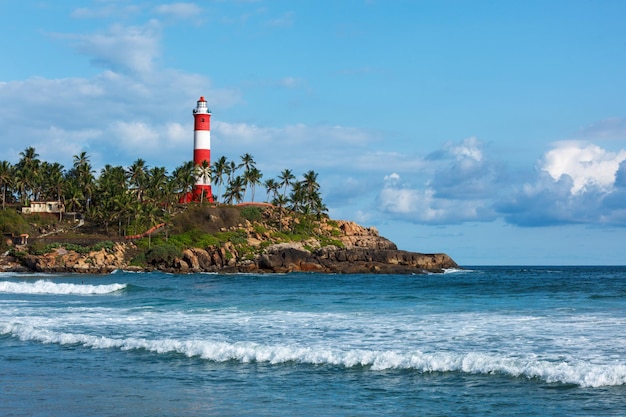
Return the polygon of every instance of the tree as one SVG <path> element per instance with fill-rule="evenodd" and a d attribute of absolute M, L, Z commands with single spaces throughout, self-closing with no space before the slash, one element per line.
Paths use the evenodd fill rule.
<path fill-rule="evenodd" d="M 269 179 L 265 181 L 264 185 L 266 189 L 267 196 L 267 200 L 265 201 L 269 202 L 273 200 L 277 197 L 279 189 L 280 189 L 280 184 L 274 179 Z"/>
<path fill-rule="evenodd" d="M 38 187 L 39 175 L 40 174 L 39 170 L 41 163 L 34 147 L 27 147 L 24 151 L 20 153 L 21 158 L 16 167 L 16 178 L 16 183 L 19 183 L 20 200 L 25 204 L 28 199 L 36 199 L 37 196 L 35 192 Z"/>
<path fill-rule="evenodd" d="M 2 207 L 5 211 L 6 197 L 6 193 L 9 186 L 11 185 L 13 176 L 13 167 L 8 161 L 4 160 L 0 162 L 0 186 L 2 189 Z"/>
<path fill-rule="evenodd" d="M 244 183 L 246 186 L 251 186 L 251 201 L 254 202 L 255 191 L 255 187 L 261 184 L 262 173 L 255 167 L 254 167 L 244 172 Z"/>
<path fill-rule="evenodd" d="M 225 192 L 224 197 L 224 201 L 228 204 L 233 204 L 233 201 L 239 204 L 242 200 L 245 189 L 243 178 L 241 176 L 237 176 L 230 183 Z"/>
<path fill-rule="evenodd" d="M 165 198 L 165 194 L 168 181 L 167 171 L 165 167 L 154 167 L 149 169 L 147 173 L 146 184 L 147 185 L 146 192 L 147 198 L 152 201 L 156 202 L 161 201 Z"/>
<path fill-rule="evenodd" d="M 248 171 L 252 169 L 255 165 L 255 163 L 252 156 L 248 153 L 246 153 L 240 157 L 242 162 L 239 166 L 244 168 L 244 171 Z"/>
<path fill-rule="evenodd" d="M 66 183 L 65 173 L 62 165 L 56 162 L 51 164 L 43 161 L 41 170 L 42 172 L 43 185 L 42 192 L 42 197 L 49 201 L 54 199 L 60 203 L 62 198 L 62 193 Z M 62 211 L 59 211 L 59 220 L 62 220 Z"/>
<path fill-rule="evenodd" d="M 220 196 L 221 194 L 221 187 L 224 182 L 224 175 L 228 175 L 228 169 L 227 164 L 228 164 L 227 160 L 225 156 L 221 156 L 217 161 L 215 161 L 212 167 L 212 178 L 217 186 L 217 195 Z"/>
<path fill-rule="evenodd" d="M 207 160 L 203 160 L 201 164 L 197 164 L 195 167 L 195 177 L 199 180 L 204 184 L 211 184 L 211 176 L 212 172 L 210 164 Z M 203 201 L 205 192 L 203 188 L 201 195 L 201 204 Z"/>
<path fill-rule="evenodd" d="M 179 200 L 180 200 L 189 193 L 192 189 L 195 183 L 194 170 L 194 166 L 193 161 L 188 161 L 175 169 L 172 173 L 173 188 L 175 192 L 179 193 Z"/>
<path fill-rule="evenodd" d="M 94 187 L 94 179 L 92 166 L 89 160 L 89 157 L 85 151 L 83 151 L 78 154 L 73 156 L 73 174 L 75 177 L 78 185 L 83 191 L 85 202 L 85 206 L 86 210 L 89 210 L 89 206 L 93 195 Z"/>
<path fill-rule="evenodd" d="M 144 192 L 147 174 L 147 167 L 145 162 L 143 159 L 139 158 L 129 167 L 126 173 L 129 183 L 131 192 L 136 195 L 137 200 L 142 202 L 143 198 L 143 192 Z"/>
<path fill-rule="evenodd" d="M 84 201 L 84 195 L 81 189 L 76 182 L 72 181 L 67 184 L 67 187 L 65 193 L 65 200 L 68 211 L 76 211 L 82 208 L 82 201 Z"/>
<path fill-rule="evenodd" d="M 280 180 L 280 184 L 283 188 L 282 196 L 286 196 L 286 192 L 288 187 L 292 184 L 292 182 L 295 178 L 291 170 L 287 169 L 283 170 L 278 178 Z"/>

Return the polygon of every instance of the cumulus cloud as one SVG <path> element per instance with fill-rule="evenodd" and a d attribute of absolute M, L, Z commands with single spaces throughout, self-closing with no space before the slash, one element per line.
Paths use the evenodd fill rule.
<path fill-rule="evenodd" d="M 485 144 L 473 136 L 457 142 L 449 142 L 444 144 L 441 149 L 423 157 L 413 156 L 411 163 L 397 164 L 383 164 L 387 167 L 392 166 L 397 170 L 384 175 L 377 197 L 377 210 L 387 216 L 422 224 L 456 224 L 466 222 L 474 222 L 491 221 L 496 217 L 492 207 L 493 198 L 499 189 L 499 183 L 505 176 L 503 170 L 491 161 L 485 153 Z"/>
<path fill-rule="evenodd" d="M 626 151 L 610 152 L 596 145 L 580 142 L 558 142 L 555 147 L 547 152 L 537 170 L 534 181 L 525 183 L 509 195 L 496 203 L 497 209 L 509 223 L 524 226 L 540 226 L 558 224 L 601 224 L 626 226 L 626 194 L 623 187 Z"/>
<path fill-rule="evenodd" d="M 395 218 L 406 220 L 414 223 L 429 224 L 455 224 L 472 221 L 489 221 L 495 219 L 494 214 L 488 205 L 486 200 L 477 200 L 473 199 L 467 200 L 451 199 L 438 197 L 436 192 L 433 188 L 426 186 L 421 188 L 412 186 L 404 183 L 400 175 L 395 172 L 385 176 L 383 188 L 378 195 L 378 210 Z"/>
<path fill-rule="evenodd" d="M 475 137 L 463 139 L 460 143 L 446 143 L 440 150 L 428 155 L 426 159 L 436 163 L 436 169 L 428 186 L 433 189 L 435 197 L 453 199 L 480 199 L 490 197 L 500 188 L 507 177 L 505 169 L 485 155 L 484 144 Z"/>
<path fill-rule="evenodd" d="M 554 180 L 558 180 L 564 175 L 568 175 L 573 181 L 571 193 L 576 194 L 583 192 L 589 188 L 598 188 L 604 191 L 610 191 L 615 182 L 615 176 L 621 162 L 626 159 L 626 151 L 622 150 L 616 153 L 609 152 L 596 145 L 577 142 L 561 142 L 553 149 L 546 153 L 542 169 L 550 174 Z"/>

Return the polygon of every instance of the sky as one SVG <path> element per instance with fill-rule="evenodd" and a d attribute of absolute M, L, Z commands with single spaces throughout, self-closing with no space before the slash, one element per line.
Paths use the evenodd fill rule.
<path fill-rule="evenodd" d="M 33 146 L 41 159 L 71 167 L 73 156 L 85 150 L 97 172 L 106 164 L 128 166 L 138 159 L 172 170 L 193 158 L 193 110 L 200 95 L 205 97 L 212 112 L 211 147 L 213 160 L 221 156 L 238 161 L 245 152 L 251 154 L 266 180 L 289 168 L 299 177 L 309 170 L 315 170 L 330 217 L 374 227 L 401 249 L 426 253 L 445 252 L 461 265 L 626 265 L 626 33 L 624 1 L 555 1 L 249 0 L 180 2 L 125 0 L 0 0 L 0 159 L 16 164 L 23 149 Z"/>

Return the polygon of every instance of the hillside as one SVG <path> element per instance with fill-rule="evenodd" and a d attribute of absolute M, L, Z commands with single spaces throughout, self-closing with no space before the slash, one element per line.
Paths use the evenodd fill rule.
<path fill-rule="evenodd" d="M 20 225 L 20 233 L 30 233 L 27 245 L 11 245 L 4 239 L 8 249 L 0 262 L 0 269 L 58 272 L 106 273 L 117 269 L 132 270 L 160 270 L 177 273 L 204 272 L 276 272 L 309 271 L 333 273 L 410 273 L 441 272 L 447 268 L 457 268 L 456 263 L 445 254 L 424 254 L 399 250 L 393 242 L 381 236 L 375 228 L 367 228 L 350 221 L 332 220 L 325 216 L 306 215 L 267 205 L 203 205 L 197 204 L 178 210 L 167 223 L 150 234 L 136 239 L 120 238 L 93 228 L 87 221 L 79 228 L 75 222 L 63 222 L 39 219 L 39 223 L 30 221 Z M 2 229 L 6 236 L 6 223 Z"/>

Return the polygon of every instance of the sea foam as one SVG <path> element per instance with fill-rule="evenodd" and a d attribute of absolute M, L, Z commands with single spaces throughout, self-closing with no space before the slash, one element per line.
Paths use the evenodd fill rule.
<path fill-rule="evenodd" d="M 34 341 L 47 344 L 78 345 L 95 349 L 143 350 L 160 354 L 176 353 L 189 357 L 196 357 L 216 362 L 266 363 L 274 365 L 292 362 L 313 365 L 329 365 L 349 368 L 362 367 L 375 371 L 403 369 L 426 373 L 437 372 L 458 372 L 472 374 L 497 374 L 515 377 L 536 378 L 548 383 L 574 384 L 583 387 L 593 387 L 626 385 L 626 364 L 595 364 L 585 361 L 560 361 L 542 360 L 532 357 L 506 356 L 499 354 L 476 352 L 437 352 L 349 349 L 314 346 L 282 345 L 269 345 L 252 342 L 234 342 L 193 339 L 189 340 L 166 339 L 124 338 L 115 338 L 84 334 L 56 332 L 18 323 L 0 325 L 0 335 L 10 335 L 24 341 Z"/>
<path fill-rule="evenodd" d="M 25 294 L 42 294 L 65 295 L 99 295 L 112 293 L 126 288 L 128 284 L 118 284 L 118 283 L 103 285 L 92 285 L 64 283 L 56 283 L 46 280 L 39 280 L 34 282 L 22 282 L 0 281 L 0 292 L 6 293 Z"/>

